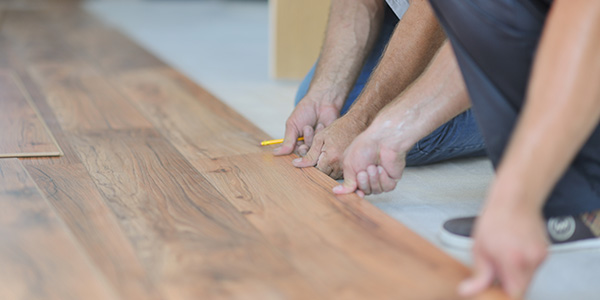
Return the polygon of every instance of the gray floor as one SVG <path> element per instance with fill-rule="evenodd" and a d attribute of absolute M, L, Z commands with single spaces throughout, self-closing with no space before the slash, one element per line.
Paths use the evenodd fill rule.
<path fill-rule="evenodd" d="M 267 72 L 268 54 L 268 8 L 266 2 L 246 1 L 131 1 L 90 1 L 86 7 L 91 12 L 118 28 L 168 63 L 179 69 L 274 137 L 283 137 L 285 120 L 293 108 L 293 99 L 298 82 L 283 82 L 270 80 Z M 440 244 L 437 234 L 443 221 L 451 217 L 473 215 L 477 213 L 493 174 L 489 161 L 482 158 L 449 162 L 425 167 L 407 169 L 395 192 L 366 198 L 378 207 L 463 262 L 470 263 L 470 256 L 468 252 L 449 249 Z M 600 299 L 600 250 L 576 253 L 551 255 L 539 271 L 529 292 L 528 299 Z"/>

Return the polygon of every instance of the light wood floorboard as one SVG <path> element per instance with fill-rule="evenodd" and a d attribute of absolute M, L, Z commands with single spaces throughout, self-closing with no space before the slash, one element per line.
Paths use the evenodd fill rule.
<path fill-rule="evenodd" d="M 0 158 L 5 157 L 59 156 L 62 153 L 36 109 L 31 100 L 30 96 L 25 89 L 15 73 L 10 70 L 0 69 L 0 128 L 2 128 L 2 133 L 0 136 Z"/>

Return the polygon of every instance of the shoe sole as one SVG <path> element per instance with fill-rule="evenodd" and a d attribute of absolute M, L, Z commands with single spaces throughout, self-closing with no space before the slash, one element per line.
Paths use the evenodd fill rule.
<path fill-rule="evenodd" d="M 578 241 L 559 244 L 552 244 L 548 249 L 550 253 L 564 253 L 581 251 L 590 250 L 600 250 L 600 238 L 595 238 Z M 450 233 L 444 230 L 440 230 L 438 236 L 439 239 L 443 245 L 459 250 L 471 250 L 473 243 L 473 239 L 453 234 Z"/>

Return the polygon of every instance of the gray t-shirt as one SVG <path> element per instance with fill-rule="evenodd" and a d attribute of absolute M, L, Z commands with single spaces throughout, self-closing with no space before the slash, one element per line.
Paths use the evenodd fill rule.
<path fill-rule="evenodd" d="M 400 20 L 404 14 L 407 10 L 409 6 L 409 4 L 408 0 L 386 0 L 388 4 Z"/>

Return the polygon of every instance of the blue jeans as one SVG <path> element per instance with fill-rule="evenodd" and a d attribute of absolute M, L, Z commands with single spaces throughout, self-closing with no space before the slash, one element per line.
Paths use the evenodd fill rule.
<path fill-rule="evenodd" d="M 508 0 L 498 1 L 476 0 L 431 0 L 432 5 L 452 44 L 473 103 L 473 110 L 482 130 L 491 160 L 495 167 L 499 164 L 525 101 L 526 90 L 533 60 L 549 8 L 551 4 L 549 0 Z M 580 214 L 600 209 L 600 126 L 597 126 L 552 191 L 545 204 L 543 211 L 547 218 L 551 217 Z"/>
<path fill-rule="evenodd" d="M 417 143 L 407 155 L 406 161 L 408 166 L 428 164 L 455 158 L 485 156 L 485 145 L 471 111 L 468 110 L 440 127 Z M 344 115 L 357 98 L 366 84 L 372 72 L 376 66 L 399 20 L 389 7 L 386 10 L 384 19 L 379 36 L 373 48 L 368 56 L 355 84 L 348 96 L 341 111 L 341 115 Z M 295 102 L 296 106 L 300 100 L 306 95 L 311 81 L 314 75 L 316 64 L 315 64 L 301 83 L 296 96 Z"/>

